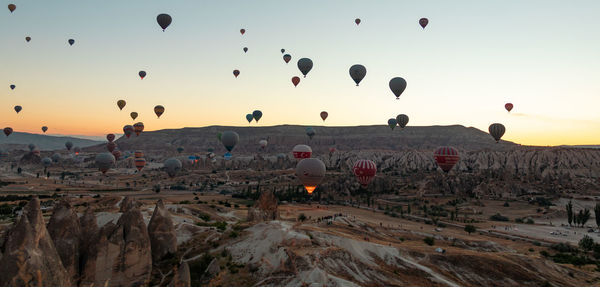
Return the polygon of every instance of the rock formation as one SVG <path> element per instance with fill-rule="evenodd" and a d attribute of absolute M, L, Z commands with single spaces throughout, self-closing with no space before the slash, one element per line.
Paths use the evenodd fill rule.
<path fill-rule="evenodd" d="M 63 266 L 61 260 L 52 240 L 49 235 L 44 222 L 40 208 L 40 202 L 38 198 L 34 198 L 23 208 L 23 213 L 7 234 L 7 239 L 4 245 L 4 253 L 0 262 L 0 286 L 4 287 L 13 286 L 55 286 L 60 287 L 71 286 L 71 281 L 69 275 Z"/>
<path fill-rule="evenodd" d="M 124 287 L 133 286 L 145 286 L 149 281 L 152 267 L 150 241 L 145 223 L 141 212 L 136 208 L 131 208 L 120 217 L 116 225 L 109 223 L 102 227 L 93 244 L 90 245 L 82 275 L 82 281 L 81 286 L 105 286 L 120 286 Z"/>
<path fill-rule="evenodd" d="M 81 235 L 80 223 L 76 212 L 72 208 L 70 203 L 65 200 L 61 200 L 54 208 L 54 211 L 47 227 L 49 233 L 53 241 L 64 267 L 69 275 L 74 286 L 76 286 L 79 273 L 79 266 L 80 254 L 79 250 Z"/>
<path fill-rule="evenodd" d="M 127 196 L 125 197 L 124 197 L 119 206 L 119 212 L 123 213 L 126 212 L 132 208 L 137 208 L 141 206 L 142 204 Z"/>
<path fill-rule="evenodd" d="M 188 265 L 187 262 L 183 262 L 175 272 L 175 274 L 172 280 L 168 286 L 169 287 L 190 287 L 191 285 L 191 281 L 190 270 Z"/>
<path fill-rule="evenodd" d="M 156 205 L 152 216 L 148 226 L 148 233 L 150 238 L 152 254 L 152 258 L 155 263 L 168 254 L 175 254 L 177 250 L 177 238 L 175 229 L 170 214 L 164 205 L 162 199 L 159 199 Z"/>
<path fill-rule="evenodd" d="M 249 208 L 247 217 L 248 221 L 258 221 L 256 222 L 275 220 L 279 219 L 279 215 L 277 198 L 275 196 L 271 191 L 263 191 L 254 206 Z"/>

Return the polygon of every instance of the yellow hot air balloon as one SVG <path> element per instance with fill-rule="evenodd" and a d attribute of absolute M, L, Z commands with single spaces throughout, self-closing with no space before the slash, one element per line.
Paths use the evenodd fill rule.
<path fill-rule="evenodd" d="M 164 113 L 165 109 L 162 105 L 158 105 L 154 107 L 154 111 L 158 118 L 160 118 L 160 116 Z"/>
<path fill-rule="evenodd" d="M 121 111 L 125 106 L 126 104 L 126 101 L 122 100 L 118 100 L 117 103 L 117 105 Z"/>
<path fill-rule="evenodd" d="M 130 115 L 133 120 L 134 120 L 138 117 L 138 113 L 136 112 L 131 112 Z"/>

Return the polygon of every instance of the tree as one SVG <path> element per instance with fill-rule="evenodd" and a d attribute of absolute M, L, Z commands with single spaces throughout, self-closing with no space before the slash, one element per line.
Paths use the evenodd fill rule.
<path fill-rule="evenodd" d="M 566 206 L 567 215 L 568 219 L 568 223 L 571 227 L 573 220 L 573 218 L 572 201 L 569 201 L 569 202 Z"/>
<path fill-rule="evenodd" d="M 306 217 L 304 213 L 301 213 L 298 218 L 299 221 L 304 222 L 306 219 Z"/>
<path fill-rule="evenodd" d="M 595 244 L 593 239 L 590 236 L 586 235 L 578 242 L 579 247 L 587 251 L 589 251 L 593 249 Z"/>
<path fill-rule="evenodd" d="M 596 203 L 595 208 L 594 206 L 595 219 L 597 226 L 600 227 L 600 203 Z"/>
<path fill-rule="evenodd" d="M 590 210 L 586 208 L 582 211 L 583 210 L 580 210 L 577 216 L 578 218 L 579 224 L 583 227 L 589 219 L 591 215 L 591 214 Z"/>
<path fill-rule="evenodd" d="M 470 234 L 476 231 L 476 227 L 473 225 L 466 225 L 464 229 L 464 230 Z"/>

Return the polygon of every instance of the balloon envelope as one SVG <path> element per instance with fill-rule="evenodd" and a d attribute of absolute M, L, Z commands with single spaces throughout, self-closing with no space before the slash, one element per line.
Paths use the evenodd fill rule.
<path fill-rule="evenodd" d="M 243 36 L 245 34 L 246 30 L 244 29 L 240 29 L 240 32 Z"/>
<path fill-rule="evenodd" d="M 121 111 L 125 106 L 126 104 L 126 101 L 122 100 L 118 100 L 117 103 L 117 105 Z"/>
<path fill-rule="evenodd" d="M 9 136 L 11 133 L 12 135 L 13 129 L 9 127 L 5 127 L 3 130 L 4 134 L 7 136 Z"/>
<path fill-rule="evenodd" d="M 236 69 L 236 70 L 233 71 L 234 76 L 237 78 L 239 76 L 240 72 L 240 71 Z"/>
<path fill-rule="evenodd" d="M 257 110 L 253 111 L 252 115 L 255 121 L 258 122 L 262 116 L 262 112 L 260 110 Z"/>
<path fill-rule="evenodd" d="M 142 122 L 138 122 L 133 125 L 134 131 L 135 132 L 138 137 L 140 134 L 144 129 L 144 124 Z"/>
<path fill-rule="evenodd" d="M 48 130 L 48 127 L 46 126 L 42 126 L 41 128 L 44 133 Z"/>
<path fill-rule="evenodd" d="M 136 167 L 138 171 L 140 171 L 145 167 L 146 163 L 146 162 L 145 158 L 139 157 L 140 158 L 135 158 L 134 162 L 135 166 Z"/>
<path fill-rule="evenodd" d="M 115 160 L 119 160 L 120 156 L 121 158 L 121 152 L 119 150 L 116 150 L 112 151 L 112 154 L 115 158 Z"/>
<path fill-rule="evenodd" d="M 391 79 L 389 83 L 389 86 L 392 91 L 396 97 L 398 100 L 400 96 L 403 93 L 406 88 L 407 84 L 406 82 L 403 78 L 399 77 L 394 77 L 396 78 Z"/>
<path fill-rule="evenodd" d="M 428 22 L 429 22 L 427 18 L 421 18 L 419 21 L 420 26 L 424 29 L 428 24 Z"/>
<path fill-rule="evenodd" d="M 300 80 L 300 78 L 296 76 L 291 79 L 291 80 L 295 87 L 299 84 Z"/>
<path fill-rule="evenodd" d="M 73 143 L 69 141 L 68 140 L 65 144 L 65 147 L 68 148 L 66 149 L 70 151 L 73 146 Z"/>
<path fill-rule="evenodd" d="M 305 78 L 308 73 L 309 73 L 313 66 L 313 63 L 311 59 L 307 58 L 302 58 L 298 60 L 297 65 L 299 69 L 304 76 Z"/>
<path fill-rule="evenodd" d="M 499 123 L 494 123 L 489 126 L 489 132 L 492 137 L 498 142 L 504 134 L 505 132 L 505 126 Z"/>
<path fill-rule="evenodd" d="M 453 167 L 460 159 L 458 151 L 452 147 L 446 146 L 437 149 L 434 153 L 434 158 L 439 167 L 445 172 L 448 173 Z"/>
<path fill-rule="evenodd" d="M 25 41 L 30 42 L 31 38 L 31 37 L 28 36 L 24 38 L 27 40 Z"/>
<path fill-rule="evenodd" d="M 324 111 L 323 110 L 320 114 L 320 116 L 324 122 L 326 120 L 328 116 L 328 112 Z"/>
<path fill-rule="evenodd" d="M 301 160 L 297 165 L 295 174 L 300 180 L 310 195 L 313 192 L 317 186 L 323 179 L 325 175 L 326 171 L 325 164 L 321 160 L 314 158 L 307 158 Z"/>
<path fill-rule="evenodd" d="M 171 177 L 174 177 L 182 168 L 182 162 L 175 158 L 169 158 L 164 162 L 164 166 L 168 175 Z"/>
<path fill-rule="evenodd" d="M 138 116 L 138 113 L 136 112 L 132 112 L 131 111 L 130 116 L 134 121 Z"/>
<path fill-rule="evenodd" d="M 115 135 L 111 133 L 112 134 L 108 134 L 106 135 L 106 139 L 110 142 L 114 141 L 115 137 Z"/>
<path fill-rule="evenodd" d="M 280 50 L 282 54 L 285 53 L 285 49 L 282 49 Z"/>
<path fill-rule="evenodd" d="M 158 105 L 154 107 L 154 111 L 158 118 L 160 118 L 160 116 L 164 113 L 165 109 L 162 105 Z"/>
<path fill-rule="evenodd" d="M 106 153 L 101 153 L 96 155 L 95 161 L 97 166 L 99 169 L 103 174 L 107 172 L 114 164 L 115 162 L 115 158 L 111 153 L 105 152 Z"/>
<path fill-rule="evenodd" d="M 310 146 L 301 144 L 302 145 L 297 145 L 293 147 L 292 153 L 294 157 L 294 158 L 299 159 L 310 158 L 312 154 L 312 150 Z"/>
<path fill-rule="evenodd" d="M 247 47 L 244 47 L 243 50 L 245 53 L 249 50 L 248 49 Z"/>
<path fill-rule="evenodd" d="M 505 108 L 509 113 L 513 108 L 513 104 L 511 103 L 507 103 L 505 104 Z"/>
<path fill-rule="evenodd" d="M 116 143 L 115 143 L 111 141 L 112 142 L 108 142 L 106 148 L 107 146 L 107 150 L 112 153 L 115 149 L 116 147 Z"/>
<path fill-rule="evenodd" d="M 309 137 L 309 139 L 312 139 L 316 133 L 316 131 L 311 127 L 307 127 L 306 129 L 306 133 Z"/>
<path fill-rule="evenodd" d="M 251 114 L 247 114 L 246 116 L 246 120 L 250 123 L 253 119 L 253 115 Z"/>
<path fill-rule="evenodd" d="M 10 87 L 11 90 L 13 90 L 17 87 L 13 84 L 11 84 Z"/>
<path fill-rule="evenodd" d="M 22 109 L 22 107 L 17 105 L 17 106 L 14 107 L 14 110 L 17 112 L 15 113 L 19 113 Z"/>
<path fill-rule="evenodd" d="M 14 4 L 10 4 L 9 3 L 8 8 L 11 13 L 16 9 L 16 5 Z"/>
<path fill-rule="evenodd" d="M 409 117 L 407 115 L 403 114 L 399 114 L 396 118 L 396 120 L 398 124 L 401 128 L 405 128 L 407 124 L 409 121 Z"/>
<path fill-rule="evenodd" d="M 146 77 L 146 72 L 144 71 L 139 71 L 138 75 L 139 75 L 141 79 L 144 79 L 145 75 Z"/>
<path fill-rule="evenodd" d="M 221 134 L 221 141 L 225 148 L 230 152 L 232 151 L 239 141 L 239 136 L 236 132 L 230 131 L 226 131 Z"/>
<path fill-rule="evenodd" d="M 363 65 L 357 64 L 352 66 L 351 66 L 349 70 L 349 73 L 352 79 L 353 79 L 357 86 L 359 86 L 359 84 L 366 75 L 366 69 Z"/>
<path fill-rule="evenodd" d="M 134 131 L 134 127 L 131 125 L 126 125 L 123 127 L 123 131 L 126 137 L 129 138 Z"/>
<path fill-rule="evenodd" d="M 357 18 L 355 20 L 356 25 L 359 25 L 361 23 L 361 19 Z"/>
<path fill-rule="evenodd" d="M 73 39 L 69 39 L 68 42 L 71 46 L 75 43 L 75 40 Z"/>
<path fill-rule="evenodd" d="M 163 30 L 163 31 L 171 24 L 172 20 L 171 16 L 167 14 L 159 14 L 156 19 L 159 25 Z"/>
<path fill-rule="evenodd" d="M 397 123 L 396 119 L 394 118 L 390 118 L 387 123 L 388 123 L 388 125 L 392 130 L 396 127 Z"/>
<path fill-rule="evenodd" d="M 353 172 L 356 177 L 361 185 L 365 187 L 372 181 L 375 176 L 377 169 L 376 165 L 373 161 L 369 160 L 358 160 L 353 167 Z"/>
<path fill-rule="evenodd" d="M 284 59 L 285 63 L 289 63 L 289 62 L 291 59 L 292 58 L 291 55 L 287 54 L 286 53 L 283 57 L 283 61 Z"/>
<path fill-rule="evenodd" d="M 52 163 L 52 159 L 48 157 L 44 157 L 41 161 L 41 162 L 44 167 L 47 167 L 51 166 Z"/>

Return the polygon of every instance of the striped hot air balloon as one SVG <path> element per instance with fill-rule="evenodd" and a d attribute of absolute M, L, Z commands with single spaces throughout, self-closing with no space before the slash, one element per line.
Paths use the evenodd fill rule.
<path fill-rule="evenodd" d="M 459 153 L 455 148 L 447 146 L 439 147 L 434 153 L 434 158 L 439 167 L 445 172 L 448 173 L 453 167 L 460 159 Z"/>
<path fill-rule="evenodd" d="M 312 154 L 312 150 L 310 146 L 306 145 L 295 145 L 292 151 L 294 158 L 299 159 L 310 158 Z"/>
<path fill-rule="evenodd" d="M 142 157 L 138 158 L 136 156 L 135 161 L 135 166 L 139 172 L 140 171 L 144 168 L 144 167 L 146 163 L 146 160 L 143 158 Z"/>
<path fill-rule="evenodd" d="M 375 176 L 377 169 L 376 165 L 373 161 L 369 160 L 358 160 L 353 167 L 353 172 L 356 177 L 361 185 L 365 187 L 372 181 Z"/>
<path fill-rule="evenodd" d="M 506 130 L 504 126 L 505 125 L 503 125 L 499 123 L 494 123 L 489 126 L 489 131 L 490 135 L 494 138 L 497 143 L 498 143 L 501 138 L 504 134 Z"/>
<path fill-rule="evenodd" d="M 141 151 L 135 151 L 134 153 L 134 157 L 137 158 L 142 158 L 144 157 L 144 153 Z"/>
<path fill-rule="evenodd" d="M 139 136 L 140 134 L 144 129 L 144 124 L 142 122 L 138 122 L 133 125 L 134 131 L 136 134 L 136 136 Z"/>

